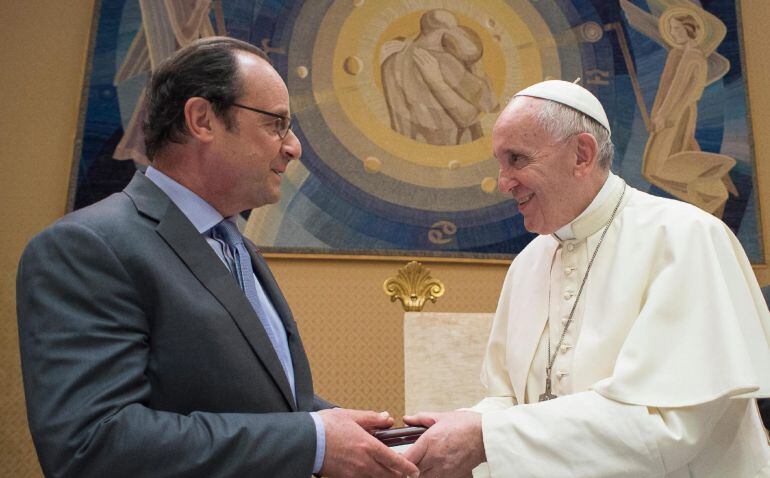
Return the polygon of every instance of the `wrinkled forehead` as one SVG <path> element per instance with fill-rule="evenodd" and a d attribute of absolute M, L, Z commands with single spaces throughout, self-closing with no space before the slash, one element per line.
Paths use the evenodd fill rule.
<path fill-rule="evenodd" d="M 532 116 L 540 110 L 548 100 L 530 96 L 514 96 L 507 104 L 500 116 L 502 116 L 507 113 L 511 115 L 520 116 Z"/>
<path fill-rule="evenodd" d="M 513 130 L 524 128 L 529 130 L 542 129 L 537 118 L 537 115 L 544 104 L 546 100 L 532 97 L 522 96 L 518 96 L 511 99 L 498 117 L 493 128 L 493 140 L 496 134 L 508 134 Z"/>

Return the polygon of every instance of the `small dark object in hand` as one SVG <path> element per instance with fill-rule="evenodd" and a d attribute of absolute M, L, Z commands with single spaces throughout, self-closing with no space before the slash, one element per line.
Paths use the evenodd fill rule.
<path fill-rule="evenodd" d="M 385 430 L 378 430 L 373 433 L 374 437 L 381 441 L 385 445 L 390 447 L 394 446 L 411 444 L 417 441 L 417 439 L 428 429 L 423 427 L 402 427 L 400 428 L 393 428 Z"/>

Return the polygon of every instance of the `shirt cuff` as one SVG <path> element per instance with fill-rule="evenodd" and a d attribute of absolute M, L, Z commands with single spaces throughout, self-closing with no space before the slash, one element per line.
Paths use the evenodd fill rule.
<path fill-rule="evenodd" d="M 316 451 L 313 469 L 313 473 L 319 473 L 323 465 L 325 454 L 325 430 L 323 422 L 320 416 L 315 412 L 309 412 L 315 424 L 316 430 Z"/>

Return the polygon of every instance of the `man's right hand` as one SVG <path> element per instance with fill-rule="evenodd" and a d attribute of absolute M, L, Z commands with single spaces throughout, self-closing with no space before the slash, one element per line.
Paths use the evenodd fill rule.
<path fill-rule="evenodd" d="M 410 476 L 415 477 L 419 475 L 418 468 L 413 464 L 381 443 L 370 434 L 372 430 L 391 427 L 393 420 L 389 415 L 375 412 L 336 408 L 318 411 L 318 415 L 322 418 L 325 430 L 326 448 L 321 474 L 330 478 L 345 477 L 373 477 L 378 478 Z"/>

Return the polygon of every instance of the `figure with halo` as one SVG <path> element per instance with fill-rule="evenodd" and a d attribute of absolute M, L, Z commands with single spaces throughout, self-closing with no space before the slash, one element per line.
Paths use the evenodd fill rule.
<path fill-rule="evenodd" d="M 715 51 L 726 35 L 725 25 L 716 17 L 688 0 L 647 0 L 652 13 L 648 13 L 626 0 L 620 0 L 621 5 L 631 26 L 669 50 L 647 127 L 650 134 L 644 151 L 642 172 L 646 180 L 677 198 L 688 202 L 721 218 L 729 193 L 739 194 L 728 174 L 737 161 L 728 155 L 702 151 L 695 137 L 697 122 L 697 107 L 706 87 L 723 77 L 730 68 L 729 61 Z"/>

